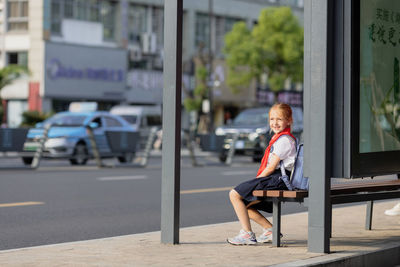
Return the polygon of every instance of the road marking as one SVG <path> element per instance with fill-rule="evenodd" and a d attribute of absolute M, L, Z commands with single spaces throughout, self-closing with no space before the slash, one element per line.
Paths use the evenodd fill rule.
<path fill-rule="evenodd" d="M 10 203 L 6 203 L 0 204 L 0 208 L 5 207 L 10 207 L 25 206 L 38 205 L 42 205 L 46 203 L 42 202 L 36 202 L 30 201 L 32 202 L 22 202 Z"/>
<path fill-rule="evenodd" d="M 136 180 L 147 179 L 147 176 L 145 175 L 137 175 L 135 176 L 119 176 L 105 177 L 101 177 L 97 178 L 97 180 L 102 181 L 114 181 L 131 180 Z"/>
<path fill-rule="evenodd" d="M 213 192 L 228 191 L 234 187 L 221 187 L 219 188 L 210 188 L 202 189 L 186 190 L 182 190 L 181 189 L 180 194 L 191 194 L 196 193 Z"/>
<path fill-rule="evenodd" d="M 226 176 L 239 175 L 253 175 L 255 178 L 256 173 L 253 171 L 225 171 L 227 172 L 222 172 L 222 175 Z"/>

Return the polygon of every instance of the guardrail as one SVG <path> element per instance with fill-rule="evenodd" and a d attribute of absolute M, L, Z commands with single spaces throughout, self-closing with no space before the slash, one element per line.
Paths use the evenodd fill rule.
<path fill-rule="evenodd" d="M 26 136 L 27 133 L 29 129 L 27 128 L 0 128 L 0 151 L 3 152 L 22 152 L 23 150 L 23 146 Z"/>

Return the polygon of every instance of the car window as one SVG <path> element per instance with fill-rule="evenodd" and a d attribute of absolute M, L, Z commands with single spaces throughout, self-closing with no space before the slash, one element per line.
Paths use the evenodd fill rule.
<path fill-rule="evenodd" d="M 59 114 L 60 115 L 56 115 L 48 119 L 44 122 L 45 126 L 47 124 L 50 124 L 60 126 L 82 126 L 87 116 L 83 115 Z"/>
<path fill-rule="evenodd" d="M 233 124 L 236 125 L 241 125 L 246 124 L 244 125 L 261 124 L 266 124 L 268 121 L 268 116 L 267 112 L 263 111 L 264 112 L 243 112 L 241 113 L 234 119 Z"/>
<path fill-rule="evenodd" d="M 101 117 L 96 117 L 91 121 L 97 123 L 99 126 L 99 128 L 102 127 L 102 122 Z"/>
<path fill-rule="evenodd" d="M 137 120 L 137 116 L 135 115 L 119 115 L 123 118 L 129 123 L 132 124 L 136 124 Z"/>
<path fill-rule="evenodd" d="M 293 124 L 292 131 L 297 132 L 299 132 L 303 130 L 303 112 L 301 108 L 295 108 L 297 107 L 293 108 L 292 109 Z"/>
<path fill-rule="evenodd" d="M 161 116 L 153 115 L 148 115 L 146 116 L 147 118 L 147 122 L 148 126 L 160 126 L 162 124 L 161 120 Z"/>
<path fill-rule="evenodd" d="M 146 118 L 144 115 L 142 118 L 141 116 L 140 126 L 143 127 L 147 126 Z"/>
<path fill-rule="evenodd" d="M 105 118 L 105 122 L 107 127 L 119 127 L 123 126 L 122 123 L 120 123 L 117 119 L 110 117 L 106 116 Z"/>

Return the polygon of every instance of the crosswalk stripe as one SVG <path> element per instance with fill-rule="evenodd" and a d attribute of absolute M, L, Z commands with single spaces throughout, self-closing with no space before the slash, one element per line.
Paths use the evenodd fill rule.
<path fill-rule="evenodd" d="M 187 190 L 182 190 L 181 189 L 180 194 L 187 194 L 200 193 L 211 192 L 228 191 L 234 187 L 229 186 L 231 187 L 210 188 L 201 189 Z"/>
<path fill-rule="evenodd" d="M 97 180 L 102 181 L 117 181 L 132 180 L 136 180 L 147 179 L 147 176 L 145 175 L 137 175 L 135 176 L 117 176 L 105 177 L 101 177 L 97 178 Z"/>
<path fill-rule="evenodd" d="M 5 207 L 10 207 L 25 206 L 38 205 L 42 205 L 46 203 L 42 202 L 37 202 L 31 201 L 29 202 L 23 202 L 7 203 L 3 203 L 1 204 L 0 202 L 0 208 Z"/>

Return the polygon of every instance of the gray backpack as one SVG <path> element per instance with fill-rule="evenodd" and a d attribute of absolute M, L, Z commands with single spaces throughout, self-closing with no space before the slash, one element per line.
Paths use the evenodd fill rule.
<path fill-rule="evenodd" d="M 304 177 L 303 174 L 303 144 L 299 144 L 297 147 L 297 151 L 294 166 L 291 175 L 290 180 L 289 178 L 286 174 L 284 167 L 282 163 L 280 165 L 282 176 L 281 178 L 285 183 L 288 189 L 292 191 L 295 190 L 308 190 L 309 188 L 309 181 L 308 177 Z"/>

